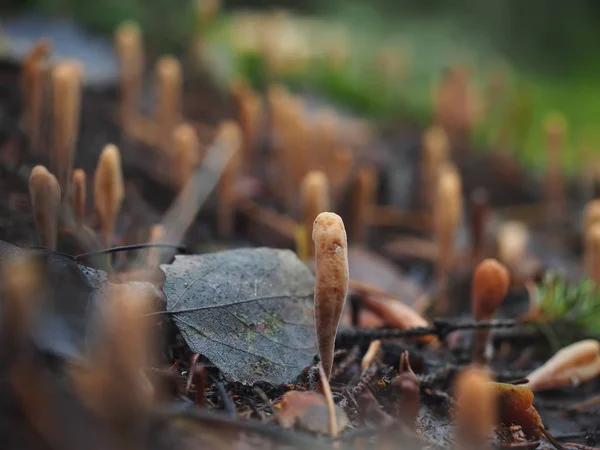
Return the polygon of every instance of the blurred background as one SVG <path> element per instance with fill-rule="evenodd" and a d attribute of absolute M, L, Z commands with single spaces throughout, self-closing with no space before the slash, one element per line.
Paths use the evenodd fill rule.
<path fill-rule="evenodd" d="M 565 115 L 569 129 L 563 160 L 565 169 L 573 173 L 589 162 L 589 157 L 600 144 L 600 134 L 596 131 L 595 120 L 600 115 L 598 69 L 597 47 L 600 40 L 600 3 L 590 0 L 563 2 L 556 0 L 489 0 L 424 1 L 390 0 L 363 1 L 359 0 L 304 1 L 233 0 L 217 4 L 217 0 L 109 0 L 90 2 L 75 0 L 3 0 L 4 53 L 22 36 L 40 29 L 39 22 L 22 21 L 23 15 L 42 14 L 46 17 L 68 19 L 95 36 L 104 36 L 108 43 L 117 26 L 125 20 L 136 20 L 144 31 L 144 39 L 151 55 L 168 52 L 181 56 L 187 53 L 193 40 L 202 40 L 204 56 L 219 80 L 229 80 L 240 74 L 259 85 L 265 81 L 260 59 L 264 54 L 253 15 L 287 11 L 286 22 L 280 30 L 270 29 L 271 37 L 281 32 L 275 51 L 288 56 L 275 75 L 295 88 L 317 92 L 332 102 L 367 117 L 385 119 L 400 114 L 418 124 L 430 124 L 432 87 L 447 68 L 457 64 L 467 65 L 479 90 L 507 90 L 499 96 L 510 100 L 496 116 L 479 123 L 473 134 L 476 146 L 490 147 L 503 127 L 509 129 L 508 145 L 518 158 L 534 170 L 543 170 L 545 164 L 543 122 L 549 113 L 557 111 Z M 202 22 L 201 14 L 213 14 L 210 10 L 219 11 L 216 19 Z M 336 68 L 334 64 L 314 64 L 323 58 L 343 63 Z M 508 127 L 500 124 L 508 120 L 516 122 Z"/>

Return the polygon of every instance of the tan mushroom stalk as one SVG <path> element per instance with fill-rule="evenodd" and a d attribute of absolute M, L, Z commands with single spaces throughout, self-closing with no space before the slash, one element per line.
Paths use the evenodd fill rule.
<path fill-rule="evenodd" d="M 546 119 L 545 124 L 545 130 L 547 142 L 547 170 L 545 182 L 545 187 L 546 199 L 548 206 L 548 212 L 552 218 L 560 217 L 565 205 L 565 184 L 562 172 L 562 165 L 561 160 L 567 128 L 567 122 L 565 117 L 559 113 L 550 113 Z"/>
<path fill-rule="evenodd" d="M 323 212 L 314 220 L 313 233 L 313 240 L 315 245 L 316 265 L 316 281 L 314 302 L 317 340 L 318 348 L 324 371 L 328 380 L 330 376 L 333 362 L 335 339 L 348 289 L 349 274 L 347 250 L 347 237 L 343 221 L 338 215 L 328 212 Z"/>
<path fill-rule="evenodd" d="M 587 275 L 594 283 L 597 291 L 600 287 L 600 223 L 595 223 L 590 226 L 585 235 L 585 252 L 584 256 L 585 260 L 585 267 Z"/>
<path fill-rule="evenodd" d="M 447 311 L 446 287 L 451 265 L 454 259 L 455 234 L 462 217 L 462 184 L 460 176 L 455 166 L 448 163 L 440 169 L 434 208 L 434 231 L 438 252 L 436 272 L 437 288 L 439 293 L 437 305 L 438 312 L 442 313 Z"/>
<path fill-rule="evenodd" d="M 217 209 L 217 225 L 219 236 L 223 238 L 229 238 L 233 233 L 235 212 L 238 200 L 237 181 L 241 164 L 242 133 L 240 127 L 237 122 L 231 121 L 225 121 L 220 125 L 216 140 L 218 144 L 224 146 L 232 155 L 221 175 L 217 189 L 218 202 Z"/>
<path fill-rule="evenodd" d="M 26 126 L 30 147 L 34 154 L 40 154 L 42 142 L 42 126 L 45 98 L 49 66 L 47 59 L 51 49 L 51 45 L 49 41 L 45 39 L 40 39 L 34 46 L 26 57 L 23 63 L 22 77 L 24 93 L 24 105 L 26 117 Z"/>
<path fill-rule="evenodd" d="M 236 80 L 231 86 L 231 92 L 236 104 L 237 116 L 243 133 L 244 141 L 243 150 L 245 171 L 249 173 L 253 171 L 255 163 L 255 152 L 260 136 L 263 117 L 263 106 L 261 98 L 248 84 L 245 80 Z"/>
<path fill-rule="evenodd" d="M 495 312 L 501 304 L 507 294 L 510 283 L 510 278 L 508 270 L 496 260 L 492 259 L 486 259 L 479 264 L 475 270 L 472 286 L 472 308 L 474 320 L 479 321 L 492 319 Z M 484 365 L 487 361 L 486 350 L 491 331 L 488 329 L 475 330 L 472 353 L 472 358 L 473 362 Z"/>
<path fill-rule="evenodd" d="M 584 236 L 592 225 L 596 223 L 600 222 L 600 199 L 596 199 L 588 202 L 585 207 L 583 217 L 583 230 Z"/>
<path fill-rule="evenodd" d="M 175 57 L 167 55 L 160 58 L 156 64 L 156 73 L 158 88 L 158 102 L 156 108 L 156 119 L 158 123 L 160 131 L 160 142 L 164 149 L 168 149 L 174 127 L 179 123 L 181 116 L 182 92 L 182 75 L 181 64 Z"/>
<path fill-rule="evenodd" d="M 140 98 L 142 79 L 144 64 L 144 56 L 140 28 L 135 22 L 126 22 L 119 26 L 115 34 L 115 45 L 117 54 L 119 58 L 120 70 L 120 91 L 121 117 L 122 123 L 126 130 L 136 116 Z"/>
<path fill-rule="evenodd" d="M 325 173 L 321 171 L 310 171 L 304 178 L 301 185 L 300 194 L 300 199 L 302 211 L 302 219 L 303 223 L 302 232 L 302 236 L 298 236 L 301 241 L 298 245 L 298 250 L 305 249 L 307 254 L 298 254 L 302 260 L 307 260 L 314 255 L 314 249 L 310 244 L 312 239 L 313 225 L 316 218 L 319 214 L 329 209 L 329 185 L 327 177 Z"/>
<path fill-rule="evenodd" d="M 574 384 L 576 385 L 592 380 L 600 375 L 600 342 L 593 339 L 579 341 L 560 350 L 549 360 L 543 365 L 530 374 L 527 378 L 529 382 L 524 386 L 534 391 L 540 391 L 560 388 Z"/>
<path fill-rule="evenodd" d="M 488 195 L 485 189 L 480 188 L 475 190 L 470 197 L 470 202 L 471 212 L 470 216 L 471 236 L 471 249 L 473 261 L 477 263 L 481 259 L 485 249 L 485 241 L 486 227 L 488 223 L 490 214 L 490 208 Z"/>
<path fill-rule="evenodd" d="M 29 180 L 29 190 L 35 222 L 38 235 L 43 246 L 51 250 L 56 250 L 58 220 L 61 198 L 61 192 L 60 185 L 54 175 L 49 172 L 44 166 L 38 165 L 32 169 Z"/>
<path fill-rule="evenodd" d="M 600 200 L 596 199 L 587 203 L 583 216 L 583 240 L 585 252 L 585 266 L 588 277 L 594 281 L 596 286 L 600 286 L 600 227 L 597 226 L 600 222 Z"/>
<path fill-rule="evenodd" d="M 333 157 L 332 169 L 330 173 L 332 198 L 335 204 L 340 201 L 340 196 L 342 195 L 347 182 L 352 171 L 354 160 L 354 155 L 352 150 L 344 145 L 335 150 Z"/>
<path fill-rule="evenodd" d="M 365 245 L 367 241 L 368 231 L 371 221 L 371 217 L 374 203 L 375 203 L 377 183 L 377 173 L 372 167 L 361 167 L 357 172 L 353 191 L 352 216 L 352 237 L 351 242 L 355 245 Z"/>
<path fill-rule="evenodd" d="M 435 199 L 437 181 L 440 169 L 444 163 L 448 161 L 450 146 L 447 135 L 443 128 L 439 126 L 434 126 L 425 132 L 423 136 L 422 149 L 421 174 L 421 178 L 420 182 L 422 199 L 422 205 L 425 210 L 430 212 L 433 207 Z"/>
<path fill-rule="evenodd" d="M 201 161 L 200 144 L 196 131 L 192 125 L 185 123 L 176 126 L 173 132 L 172 141 L 173 154 L 171 160 L 173 168 L 173 181 L 178 190 L 181 190 L 189 180 Z"/>
<path fill-rule="evenodd" d="M 53 141 L 51 155 L 51 168 L 61 186 L 63 197 L 68 194 L 74 154 L 79 125 L 83 71 L 81 64 L 77 60 L 60 62 L 56 65 L 52 72 L 53 129 L 52 127 Z"/>
<path fill-rule="evenodd" d="M 124 185 L 122 173 L 120 152 L 116 146 L 112 144 L 108 144 L 101 152 L 95 173 L 94 184 L 94 196 L 95 208 L 98 215 L 104 240 L 106 247 L 110 246 L 111 237 L 113 233 L 117 216 L 124 198 Z"/>
<path fill-rule="evenodd" d="M 45 291 L 44 268 L 38 259 L 29 255 L 7 255 L 0 265 L 0 294 L 2 298 L 2 313 L 0 317 L 0 338 L 11 341 L 10 350 L 18 352 L 22 340 L 31 329 L 36 311 L 39 307 L 40 294 Z"/>
<path fill-rule="evenodd" d="M 490 448 L 490 440 L 491 434 L 496 424 L 496 396 L 489 376 L 485 371 L 473 368 L 469 368 L 458 374 L 454 384 L 454 395 L 456 402 L 455 427 L 457 448 L 478 450 Z"/>
<path fill-rule="evenodd" d="M 162 243 L 166 237 L 166 231 L 164 226 L 160 224 L 154 224 L 150 229 L 148 235 L 148 241 L 155 244 Z M 148 253 L 146 263 L 146 267 L 150 268 L 154 268 L 158 267 L 161 261 L 162 253 L 162 248 L 152 248 Z"/>
<path fill-rule="evenodd" d="M 139 417 L 148 411 L 153 401 L 154 389 L 144 371 L 150 364 L 151 349 L 154 343 L 154 328 L 147 315 L 157 300 L 158 291 L 147 283 L 133 282 L 120 284 L 110 284 L 102 301 L 99 316 L 99 330 L 91 351 L 91 367 L 79 365 L 70 366 L 70 374 L 74 388 L 84 405 L 98 417 L 121 424 L 131 423 L 132 417 Z"/>
<path fill-rule="evenodd" d="M 529 233 L 527 227 L 522 222 L 514 221 L 510 221 L 503 224 L 500 228 L 497 234 L 497 256 L 500 262 L 507 266 L 513 274 L 518 272 L 525 259 L 527 247 L 529 240 Z"/>
<path fill-rule="evenodd" d="M 199 21 L 201 25 L 204 25 L 212 20 L 219 12 L 221 8 L 221 0 L 196 0 L 195 4 L 197 16 Z"/>
<path fill-rule="evenodd" d="M 86 210 L 86 174 L 84 170 L 80 169 L 74 169 L 72 176 L 72 207 L 76 218 L 79 224 L 83 224 L 85 220 Z"/>

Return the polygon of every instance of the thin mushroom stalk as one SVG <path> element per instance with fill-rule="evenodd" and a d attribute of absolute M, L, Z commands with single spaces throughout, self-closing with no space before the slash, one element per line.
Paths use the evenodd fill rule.
<path fill-rule="evenodd" d="M 585 207 L 583 215 L 583 234 L 585 235 L 593 224 L 600 222 L 600 199 L 596 199 L 588 202 Z"/>
<path fill-rule="evenodd" d="M 63 190 L 63 197 L 68 194 L 70 177 L 72 170 L 73 161 L 79 125 L 83 71 L 81 64 L 77 61 L 66 61 L 57 64 L 52 71 L 53 133 L 53 147 L 51 155 L 51 167 Z"/>
<path fill-rule="evenodd" d="M 117 216 L 121 206 L 124 196 L 124 187 L 121 166 L 121 159 L 119 151 L 115 145 L 109 144 L 102 150 L 96 169 L 94 181 L 94 196 L 95 206 L 99 219 L 106 246 L 110 246 L 111 237 L 113 233 Z"/>
<path fill-rule="evenodd" d="M 167 55 L 160 58 L 156 64 L 156 70 L 158 85 L 158 102 L 156 112 L 156 119 L 160 128 L 162 148 L 168 149 L 173 130 L 179 121 L 181 113 L 182 93 L 182 76 L 181 64 L 175 57 Z"/>
<path fill-rule="evenodd" d="M 72 176 L 72 205 L 75 216 L 79 224 L 83 224 L 85 220 L 86 206 L 86 174 L 84 170 L 80 169 L 74 169 Z"/>
<path fill-rule="evenodd" d="M 371 214 L 376 197 L 377 175 L 374 169 L 369 167 L 363 167 L 357 170 L 355 183 L 353 188 L 354 200 L 352 207 L 353 211 L 352 226 L 352 241 L 353 245 L 365 245 L 368 239 L 368 230 L 371 220 Z"/>
<path fill-rule="evenodd" d="M 301 185 L 301 203 L 303 223 L 302 236 L 302 245 L 297 246 L 301 249 L 306 249 L 308 254 L 303 254 L 299 255 L 303 261 L 315 255 L 310 245 L 313 224 L 318 214 L 329 210 L 329 185 L 327 177 L 325 173 L 321 171 L 310 171 L 304 178 Z"/>
<path fill-rule="evenodd" d="M 29 52 L 24 61 L 22 74 L 23 80 L 25 110 L 27 131 L 29 138 L 30 147 L 34 154 L 40 154 L 41 150 L 42 132 L 42 124 L 46 90 L 47 77 L 49 70 L 48 57 L 51 51 L 51 43 L 45 39 L 40 39 Z"/>
<path fill-rule="evenodd" d="M 139 104 L 144 63 L 144 58 L 140 28 L 135 22 L 125 22 L 119 26 L 115 34 L 115 44 L 117 53 L 119 58 L 120 68 L 121 120 L 126 130 L 129 127 L 136 115 L 137 108 Z"/>
<path fill-rule="evenodd" d="M 489 200 L 487 191 L 482 188 L 474 190 L 470 198 L 471 214 L 470 218 L 471 232 L 471 247 L 472 257 L 474 262 L 479 262 L 483 254 L 485 246 L 485 237 L 486 227 L 489 220 L 490 210 Z"/>
<path fill-rule="evenodd" d="M 584 259 L 587 276 L 594 282 L 596 292 L 600 289 L 600 223 L 595 223 L 590 226 L 585 235 L 585 250 Z"/>
<path fill-rule="evenodd" d="M 235 221 L 235 215 L 239 194 L 236 186 L 239 173 L 242 142 L 242 132 L 236 121 L 224 121 L 219 127 L 218 134 L 216 138 L 216 142 L 225 147 L 232 154 L 231 158 L 224 169 L 218 184 L 217 191 L 218 202 L 217 209 L 217 225 L 219 237 L 228 238 L 233 234 Z"/>
<path fill-rule="evenodd" d="M 318 215 L 313 226 L 313 240 L 315 245 L 316 265 L 316 281 L 314 302 L 317 339 L 318 348 L 326 378 L 330 379 L 333 360 L 336 335 L 348 289 L 349 276 L 347 246 L 347 237 L 343 221 L 336 213 L 324 212 Z"/>
<path fill-rule="evenodd" d="M 44 166 L 38 165 L 32 169 L 29 180 L 29 190 L 37 231 L 43 246 L 51 250 L 56 250 L 58 220 L 61 198 L 61 190 L 57 178 L 47 170 Z"/>
<path fill-rule="evenodd" d="M 456 231 L 462 217 L 462 183 L 459 173 L 454 165 L 448 163 L 440 169 L 434 208 L 434 232 L 438 250 L 436 272 L 436 278 L 438 289 L 437 309 L 441 313 L 446 312 L 448 308 L 446 292 L 448 278 L 454 256 L 455 245 L 454 243 Z"/>
<path fill-rule="evenodd" d="M 476 321 L 491 320 L 495 312 L 501 304 L 507 294 L 510 282 L 510 278 L 508 270 L 496 260 L 492 259 L 486 259 L 479 264 L 475 270 L 472 287 L 472 302 L 473 316 Z M 472 357 L 473 362 L 484 365 L 487 364 L 487 358 L 486 351 L 491 331 L 490 329 L 481 329 L 474 332 L 474 337 Z"/>
<path fill-rule="evenodd" d="M 193 126 L 187 123 L 183 123 L 176 126 L 173 132 L 172 137 L 173 156 L 171 159 L 173 167 L 173 181 L 179 191 L 186 185 L 194 172 L 201 161 L 200 145 L 197 133 Z"/>
<path fill-rule="evenodd" d="M 423 137 L 423 144 L 421 168 L 421 183 L 422 205 L 426 211 L 431 211 L 434 204 L 436 180 L 441 166 L 448 161 L 448 157 L 450 148 L 449 140 L 446 133 L 442 127 L 435 126 L 426 131 Z"/>
<path fill-rule="evenodd" d="M 497 422 L 496 413 L 496 396 L 490 382 L 490 378 L 486 371 L 474 368 L 469 368 L 458 374 L 454 384 L 454 394 L 456 401 L 456 408 L 455 425 L 458 448 L 478 450 L 490 448 L 489 438 Z"/>
<path fill-rule="evenodd" d="M 551 218 L 559 218 L 565 207 L 565 185 L 564 178 L 562 173 L 561 158 L 563 151 L 565 137 L 568 127 L 566 119 L 562 114 L 554 112 L 548 115 L 546 119 L 545 128 L 547 143 L 548 166 L 545 183 L 546 199 L 548 203 L 548 212 Z"/>

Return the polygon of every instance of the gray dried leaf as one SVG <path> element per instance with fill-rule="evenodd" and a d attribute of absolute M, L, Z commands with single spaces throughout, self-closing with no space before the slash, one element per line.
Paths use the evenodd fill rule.
<path fill-rule="evenodd" d="M 192 350 L 209 358 L 230 380 L 248 383 L 262 381 L 277 384 L 293 381 L 312 360 L 316 352 L 313 304 L 314 279 L 310 271 L 291 251 L 265 248 L 233 250 L 204 255 L 178 256 L 172 264 L 161 266 L 166 274 L 165 290 L 168 311 Z"/>

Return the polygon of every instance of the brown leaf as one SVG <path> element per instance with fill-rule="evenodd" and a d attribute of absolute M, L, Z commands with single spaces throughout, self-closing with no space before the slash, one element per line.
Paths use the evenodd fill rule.
<path fill-rule="evenodd" d="M 291 391 L 284 394 L 278 406 L 280 407 L 279 422 L 282 427 L 287 428 L 298 428 L 316 433 L 325 434 L 329 434 L 329 414 L 325 397 L 317 392 L 307 391 Z M 344 411 L 336 405 L 336 414 L 338 429 L 341 432 L 348 424 L 348 419 Z"/>

